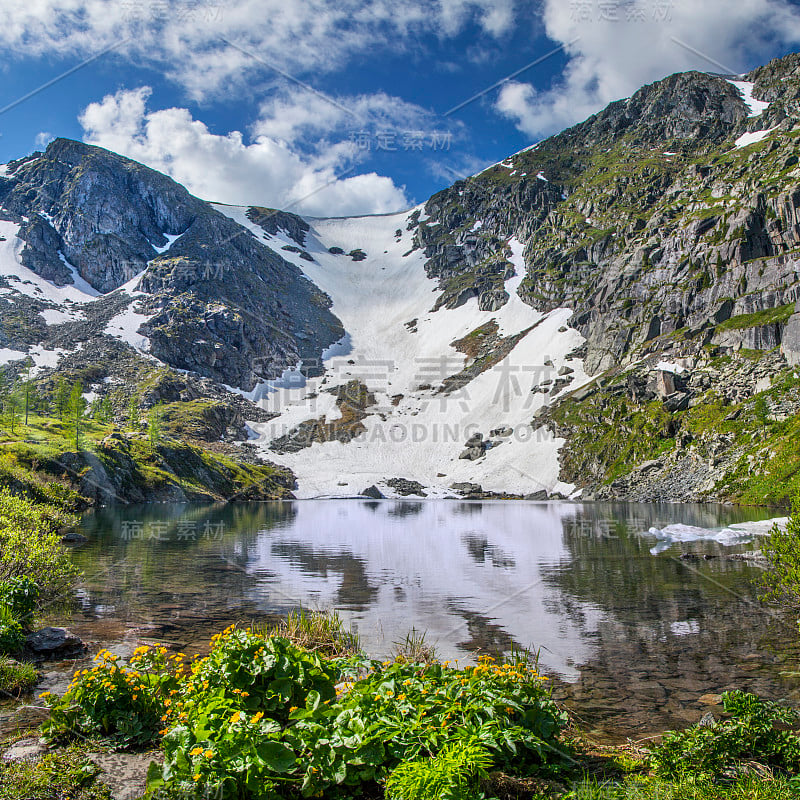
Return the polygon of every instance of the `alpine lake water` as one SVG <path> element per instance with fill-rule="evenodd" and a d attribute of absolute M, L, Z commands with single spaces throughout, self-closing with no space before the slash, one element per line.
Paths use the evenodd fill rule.
<path fill-rule="evenodd" d="M 707 711 L 719 711 L 719 692 L 736 687 L 800 703 L 800 637 L 794 617 L 759 602 L 756 583 L 762 567 L 747 555 L 758 548 L 758 539 L 726 526 L 768 519 L 769 511 L 707 505 L 497 502 L 332 499 L 289 502 L 218 505 L 153 505 L 99 510 L 85 516 L 80 530 L 89 540 L 72 552 L 84 574 L 75 611 L 60 620 L 96 648 L 107 647 L 125 657 L 141 642 L 161 642 L 188 653 L 207 651 L 209 636 L 233 622 L 269 621 L 294 609 L 337 609 L 356 632 L 369 655 L 386 658 L 413 627 L 436 647 L 438 656 L 468 664 L 479 652 L 500 655 L 516 647 L 538 649 L 540 670 L 550 676 L 556 697 L 574 713 L 581 727 L 608 742 L 641 737 L 697 722 Z M 62 689 L 75 664 L 47 672 L 45 685 Z"/>

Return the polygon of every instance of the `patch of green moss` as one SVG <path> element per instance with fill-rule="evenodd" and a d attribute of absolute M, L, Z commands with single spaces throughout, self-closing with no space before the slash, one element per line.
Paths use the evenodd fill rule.
<path fill-rule="evenodd" d="M 738 315 L 730 318 L 717 326 L 718 331 L 743 329 L 777 323 L 785 323 L 794 312 L 794 302 L 780 306 L 749 314 Z"/>

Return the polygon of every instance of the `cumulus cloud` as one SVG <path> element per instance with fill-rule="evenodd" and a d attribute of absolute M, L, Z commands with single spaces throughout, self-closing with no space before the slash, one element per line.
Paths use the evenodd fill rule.
<path fill-rule="evenodd" d="M 148 110 L 149 86 L 132 90 L 122 90 L 86 107 L 79 118 L 87 142 L 99 145 L 137 160 L 169 175 L 202 198 L 225 203 L 271 206 L 311 215 L 348 215 L 389 212 L 407 208 L 410 204 L 403 187 L 397 187 L 391 179 L 374 173 L 351 175 L 362 154 L 355 142 L 348 140 L 320 144 L 313 153 L 304 153 L 292 145 L 297 131 L 311 124 L 301 109 L 294 109 L 288 99 L 274 102 L 253 128 L 253 136 L 248 142 L 239 130 L 224 135 L 214 134 L 186 108 Z M 346 112 L 331 106 L 329 124 L 350 116 Z M 371 106 L 367 98 L 355 98 L 354 107 L 366 114 Z M 386 99 L 378 96 L 377 108 L 385 107 Z M 286 113 L 289 123 L 273 115 Z M 420 119 L 424 111 L 414 111 Z M 296 101 L 305 105 L 306 97 Z"/>
<path fill-rule="evenodd" d="M 381 92 L 365 95 L 342 97 L 328 97 L 307 92 L 300 95 L 293 93 L 275 93 L 261 105 L 259 118 L 250 130 L 255 135 L 266 136 L 288 143 L 318 139 L 328 141 L 332 135 L 346 134 L 351 140 L 364 131 L 373 136 L 381 132 L 391 132 L 397 135 L 415 131 L 432 132 L 446 124 L 451 127 L 457 123 L 442 120 L 431 111 L 397 97 Z"/>
<path fill-rule="evenodd" d="M 35 139 L 35 143 L 36 147 L 40 149 L 44 149 L 55 137 L 49 132 L 45 131 L 41 131 L 36 135 Z"/>
<path fill-rule="evenodd" d="M 629 96 L 640 86 L 677 71 L 693 69 L 715 72 L 743 72 L 765 61 L 780 47 L 790 50 L 800 39 L 800 9 L 786 0 L 631 0 L 616 2 L 585 0 L 575 3 L 562 0 L 544 0 L 543 21 L 548 38 L 562 44 L 570 59 L 562 75 L 549 90 L 537 90 L 532 84 L 518 81 L 505 84 L 496 101 L 496 109 L 504 116 L 514 121 L 519 129 L 535 138 L 551 134 L 600 110 L 611 101 Z"/>
<path fill-rule="evenodd" d="M 7 56 L 66 55 L 70 57 L 92 55 L 106 48 L 137 62 L 151 63 L 183 86 L 196 98 L 230 88 L 231 81 L 251 81 L 254 77 L 339 69 L 355 54 L 380 47 L 403 48 L 423 35 L 455 36 L 470 24 L 478 26 L 487 36 L 501 37 L 512 28 L 515 6 L 532 0 L 397 0 L 178 0 L 168 3 L 163 0 L 136 0 L 122 3 L 117 0 L 34 0 L 4 4 L 0 43 Z"/>

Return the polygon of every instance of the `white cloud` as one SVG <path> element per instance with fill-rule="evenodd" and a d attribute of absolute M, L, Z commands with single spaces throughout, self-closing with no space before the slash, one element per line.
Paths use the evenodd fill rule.
<path fill-rule="evenodd" d="M 313 154 L 303 154 L 290 144 L 298 128 L 311 123 L 286 100 L 271 106 L 274 113 L 285 113 L 294 121 L 285 123 L 275 117 L 265 116 L 254 126 L 254 138 L 249 144 L 238 130 L 222 136 L 212 133 L 202 121 L 193 118 L 187 108 L 173 108 L 150 111 L 146 108 L 151 89 L 142 87 L 134 90 L 122 90 L 88 106 L 79 117 L 87 142 L 99 145 L 132 158 L 169 175 L 202 198 L 226 203 L 271 206 L 311 215 L 348 215 L 389 212 L 407 208 L 410 204 L 402 187 L 397 187 L 390 178 L 371 173 L 337 178 L 343 168 L 349 172 L 361 154 L 354 142 L 342 141 L 321 145 Z M 355 107 L 370 107 L 366 99 L 358 98 Z M 330 117 L 344 113 L 333 107 Z M 376 104 L 381 108 L 386 101 L 381 96 Z M 298 100 L 305 106 L 305 96 Z"/>
<path fill-rule="evenodd" d="M 233 81 L 251 85 L 255 76 L 279 77 L 277 70 L 303 74 L 340 69 L 353 55 L 388 48 L 400 49 L 419 41 L 420 35 L 454 36 L 474 23 L 487 35 L 501 38 L 514 24 L 514 6 L 531 0 L 394 0 L 189 0 L 166 3 L 162 0 L 30 0 L 4 4 L 0 40 L 4 55 L 85 57 L 111 47 L 123 57 L 157 66 L 196 97 L 230 90 Z M 249 52 L 250 56 L 224 42 L 225 38 Z"/>
<path fill-rule="evenodd" d="M 40 149 L 44 149 L 55 137 L 49 132 L 43 131 L 37 134 L 35 138 L 35 143 L 36 147 Z"/>
<path fill-rule="evenodd" d="M 369 95 L 339 98 L 328 98 L 301 90 L 290 94 L 275 94 L 260 106 L 260 119 L 251 127 L 251 134 L 258 136 L 266 136 L 288 143 L 322 136 L 324 141 L 333 134 L 345 134 L 351 139 L 365 131 L 373 135 L 383 131 L 393 133 L 400 139 L 405 132 L 418 131 L 430 132 L 443 126 L 443 122 L 434 113 L 394 96 L 381 92 Z"/>
<path fill-rule="evenodd" d="M 555 0 L 544 0 L 543 19 L 546 33 L 553 41 L 564 44 L 569 60 L 563 74 L 549 90 L 539 91 L 529 83 L 511 82 L 503 87 L 496 102 L 496 109 L 532 137 L 540 137 L 558 131 L 595 113 L 611 101 L 629 96 L 642 85 L 678 71 L 693 69 L 715 72 L 740 72 L 764 62 L 779 48 L 789 49 L 800 40 L 800 9 L 785 0 L 642 0 L 613 3 L 590 0 L 578 4 Z"/>

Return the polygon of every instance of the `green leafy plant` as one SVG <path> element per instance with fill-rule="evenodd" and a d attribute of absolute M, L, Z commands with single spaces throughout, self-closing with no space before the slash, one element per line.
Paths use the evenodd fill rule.
<path fill-rule="evenodd" d="M 800 736 L 792 729 L 800 720 L 800 712 L 763 700 L 756 696 L 739 690 L 723 693 L 723 706 L 730 717 L 708 726 L 698 726 L 681 731 L 667 733 L 651 755 L 651 764 L 658 774 L 679 777 L 687 774 L 716 776 L 743 763 L 753 761 L 786 771 L 795 772 L 800 768 Z"/>
<path fill-rule="evenodd" d="M 33 579 L 25 575 L 20 575 L 0 582 L 0 605 L 7 607 L 14 616 L 21 621 L 23 625 L 29 626 L 40 595 L 39 587 Z"/>
<path fill-rule="evenodd" d="M 212 791 L 218 798 L 315 796 L 356 797 L 380 791 L 380 782 L 406 761 L 417 764 L 410 773 L 401 771 L 397 786 L 443 780 L 457 793 L 491 766 L 519 769 L 557 769 L 565 754 L 557 739 L 567 717 L 554 705 L 543 679 L 527 656 L 500 666 L 487 657 L 476 666 L 461 670 L 444 663 L 418 663 L 402 659 L 381 663 L 356 656 L 326 660 L 318 652 L 308 652 L 279 637 L 265 637 L 249 630 L 229 629 L 215 639 L 208 657 L 196 661 L 168 713 L 167 730 L 163 740 L 164 766 L 152 770 L 148 784 L 151 795 L 172 794 L 200 797 Z M 470 752 L 479 757 L 474 770 L 464 762 Z"/>
<path fill-rule="evenodd" d="M 433 797 L 442 800 L 474 800 L 479 797 L 478 780 L 487 777 L 487 770 L 491 767 L 493 759 L 482 744 L 474 740 L 466 740 L 447 744 L 435 757 L 402 762 L 386 779 L 385 787 L 388 800 L 428 800 Z"/>
<path fill-rule="evenodd" d="M 187 692 L 190 698 L 199 692 L 201 696 L 206 694 L 217 695 L 238 705 L 242 711 L 261 711 L 272 719 L 287 721 L 293 708 L 305 705 L 309 695 L 313 692 L 323 701 L 330 701 L 336 698 L 335 684 L 339 674 L 338 668 L 318 654 L 306 651 L 279 637 L 265 637 L 248 630 L 231 628 L 214 637 L 212 650 L 207 657 L 198 661 L 193 668 L 193 675 L 187 686 Z M 194 707 L 190 699 L 185 705 L 185 711 L 194 712 Z"/>
<path fill-rule="evenodd" d="M 22 495 L 16 495 L 3 487 L 0 491 L 0 580 L 4 581 L 25 576 L 37 585 L 41 600 L 50 601 L 69 593 L 78 573 L 60 539 L 60 529 L 75 523 L 76 518 L 54 507 L 35 502 Z"/>
<path fill-rule="evenodd" d="M 22 625 L 12 612 L 10 608 L 4 605 L 0 605 L 0 654 L 12 654 L 18 652 L 23 647 L 25 640 L 25 636 Z"/>
<path fill-rule="evenodd" d="M 40 696 L 50 705 L 50 717 L 41 727 L 47 739 L 54 740 L 70 737 L 74 735 L 107 737 L 119 745 L 145 744 L 155 739 L 166 718 L 173 697 L 178 693 L 179 680 L 183 670 L 182 656 L 176 655 L 168 658 L 166 648 L 143 647 L 136 650 L 128 666 L 121 664 L 117 656 L 107 651 L 99 653 L 92 668 L 76 672 L 71 683 L 63 697 L 55 698 L 47 692 Z"/>
<path fill-rule="evenodd" d="M 459 670 L 444 664 L 422 664 L 401 660 L 386 663 L 350 661 L 351 678 L 342 684 L 338 702 L 329 707 L 317 704 L 294 712 L 290 718 L 295 724 L 284 732 L 284 740 L 291 743 L 304 766 L 302 789 L 307 795 L 326 790 L 329 786 L 352 787 L 382 779 L 402 762 L 432 757 L 454 742 L 468 740 L 484 747 L 497 767 L 514 765 L 514 769 L 535 769 L 560 763 L 564 753 L 556 739 L 567 718 L 556 707 L 533 665 L 526 660 L 500 665 L 485 657 L 477 666 Z"/>
<path fill-rule="evenodd" d="M 792 510 L 785 529 L 775 524 L 762 545 L 762 552 L 769 563 L 760 580 L 765 591 L 762 599 L 770 601 L 785 602 L 796 606 L 800 606 L 800 498 L 795 497 L 792 503 Z"/>
<path fill-rule="evenodd" d="M 169 714 L 170 728 L 163 740 L 165 759 L 163 770 L 150 775 L 149 790 L 195 794 L 213 791 L 219 798 L 238 797 L 249 792 L 260 797 L 280 796 L 269 792 L 289 780 L 299 785 L 298 777 L 290 778 L 285 774 L 296 769 L 297 756 L 291 741 L 286 740 L 283 729 L 297 708 L 317 709 L 335 700 L 339 668 L 316 653 L 305 651 L 283 638 L 262 636 L 249 630 L 230 628 L 214 638 L 210 655 L 193 663 L 182 693 Z"/>

